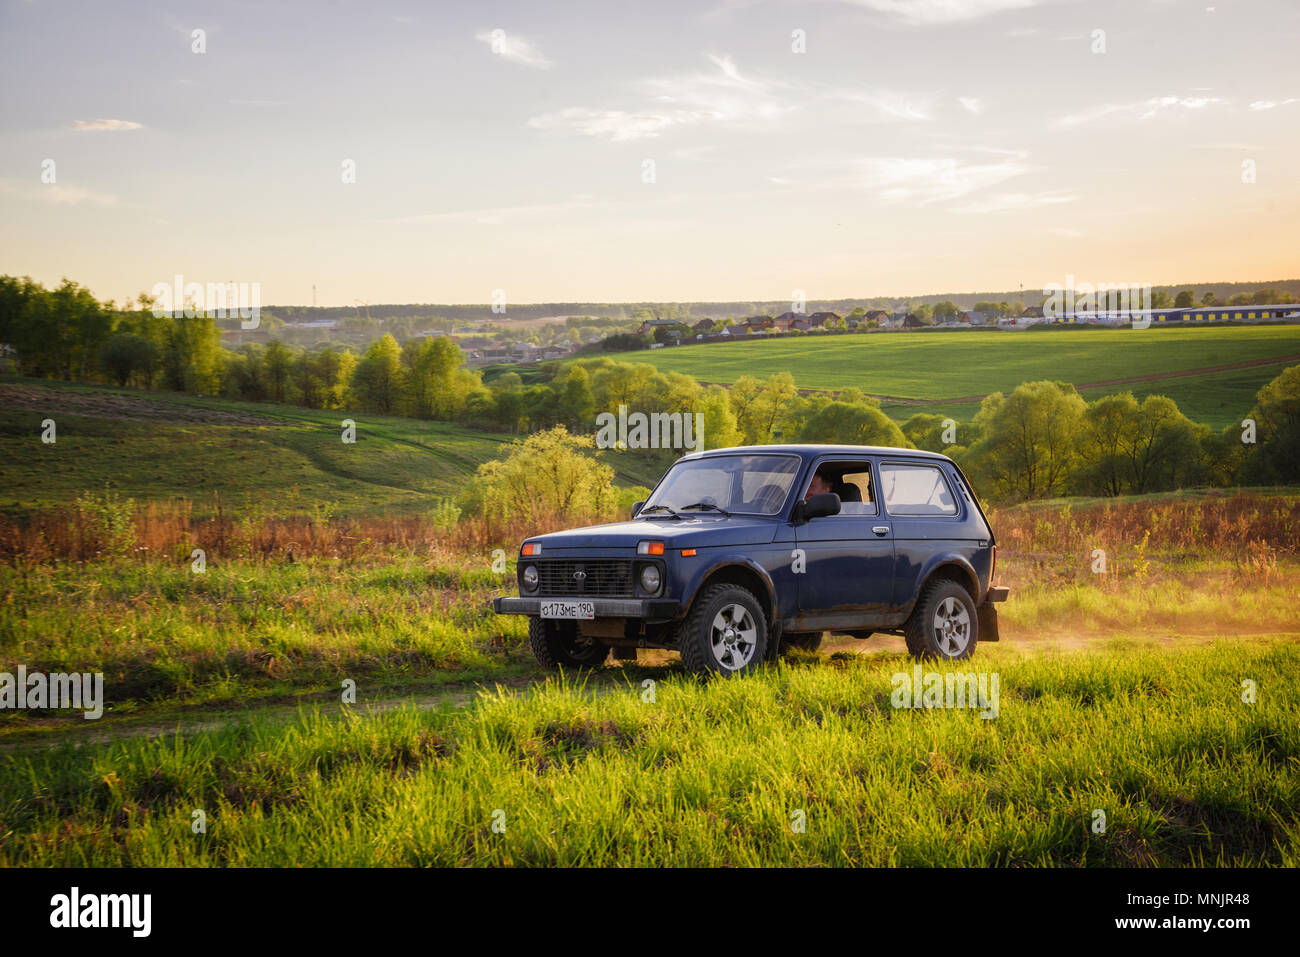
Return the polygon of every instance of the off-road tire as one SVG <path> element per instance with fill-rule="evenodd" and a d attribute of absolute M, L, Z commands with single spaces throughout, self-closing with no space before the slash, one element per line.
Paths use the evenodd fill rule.
<path fill-rule="evenodd" d="M 543 619 L 532 615 L 529 619 L 529 644 L 538 663 L 549 670 L 564 668 L 597 668 L 603 665 L 609 653 L 609 648 L 597 639 L 583 639 L 578 631 L 576 622 Z"/>
<path fill-rule="evenodd" d="M 789 649 L 798 649 L 805 652 L 816 653 L 820 648 L 823 642 L 824 632 L 790 633 L 783 635 L 781 642 L 782 655 Z"/>
<path fill-rule="evenodd" d="M 731 584 L 716 584 L 705 588 L 697 595 L 690 612 L 680 625 L 678 632 L 679 651 L 683 665 L 688 672 L 699 675 L 716 674 L 728 676 L 749 674 L 761 665 L 767 653 L 768 627 L 761 605 L 752 592 L 742 586 Z M 722 662 L 714 652 L 713 633 L 715 621 L 724 610 L 736 605 L 747 612 L 754 635 L 752 651 L 741 667 L 733 669 Z"/>
<path fill-rule="evenodd" d="M 978 637 L 978 618 L 974 601 L 968 591 L 958 583 L 947 579 L 933 579 L 925 585 L 910 618 L 904 626 L 904 635 L 907 648 L 912 657 L 924 660 L 963 660 L 972 656 Z M 937 617 L 954 611 L 965 612 L 965 642 L 963 646 L 951 633 L 947 637 L 936 621 Z"/>

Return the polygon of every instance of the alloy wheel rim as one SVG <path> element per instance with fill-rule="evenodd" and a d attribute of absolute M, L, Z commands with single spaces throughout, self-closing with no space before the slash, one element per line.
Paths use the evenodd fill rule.
<path fill-rule="evenodd" d="M 712 654 L 719 665 L 727 671 L 736 671 L 742 669 L 753 659 L 757 643 L 757 628 L 753 617 L 747 608 L 737 603 L 725 605 L 716 615 L 711 626 L 710 637 Z"/>
<path fill-rule="evenodd" d="M 962 603 L 953 597 L 947 597 L 941 602 L 934 615 L 933 626 L 936 639 L 940 649 L 946 656 L 955 657 L 963 653 L 969 645 L 971 634 L 971 620 L 968 612 Z"/>

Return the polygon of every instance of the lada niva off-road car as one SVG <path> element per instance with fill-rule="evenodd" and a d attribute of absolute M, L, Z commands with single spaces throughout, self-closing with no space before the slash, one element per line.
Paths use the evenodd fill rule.
<path fill-rule="evenodd" d="M 690 672 L 746 673 L 792 646 L 816 651 L 826 631 L 865 639 L 878 632 L 903 635 L 910 653 L 918 658 L 965 659 L 980 641 L 998 641 L 996 603 L 1007 600 L 1008 588 L 993 585 L 997 550 L 993 533 L 963 473 L 950 458 L 930 452 L 878 447 L 791 445 L 720 449 L 681 457 L 665 474 L 646 501 L 634 505 L 632 520 L 540 535 L 522 542 L 517 563 L 518 596 L 494 599 L 496 613 L 529 615 L 529 642 L 538 661 L 549 668 L 597 666 L 609 656 L 635 660 L 638 648 L 675 648 Z"/>

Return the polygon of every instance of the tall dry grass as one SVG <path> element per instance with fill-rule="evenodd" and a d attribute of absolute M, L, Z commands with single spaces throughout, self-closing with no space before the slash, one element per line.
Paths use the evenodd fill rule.
<path fill-rule="evenodd" d="M 233 514 L 221 509 L 199 515 L 189 501 L 138 504 L 123 499 L 106 505 L 98 501 L 42 511 L 24 520 L 0 516 L 0 562 L 16 564 L 132 557 L 145 561 L 189 562 L 194 548 L 202 548 L 208 560 L 296 560 L 312 556 L 357 560 L 397 552 L 470 551 L 503 547 L 510 555 L 524 537 L 609 520 L 612 516 L 555 514 L 527 520 L 503 515 L 451 517 L 437 509 L 429 514 L 406 514 L 387 517 L 339 517 L 328 515 L 278 515 L 261 511 Z"/>

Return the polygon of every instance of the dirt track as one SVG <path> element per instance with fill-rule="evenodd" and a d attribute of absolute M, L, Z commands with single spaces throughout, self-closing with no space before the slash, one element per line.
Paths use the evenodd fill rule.
<path fill-rule="evenodd" d="M 518 695 L 547 679 L 547 674 L 534 677 L 519 677 L 441 686 L 437 691 L 388 693 L 350 707 L 339 704 L 337 692 L 306 695 L 291 702 L 256 703 L 213 710 L 198 709 L 170 719 L 108 715 L 99 721 L 89 722 L 78 716 L 42 719 L 43 729 L 33 734 L 21 732 L 0 738 L 0 753 L 44 747 L 55 748 L 70 742 L 79 747 L 137 738 L 196 734 L 218 730 L 252 718 L 291 722 L 302 708 L 319 708 L 324 715 L 334 717 L 346 711 L 365 718 L 409 706 L 421 710 L 456 710 L 469 707 L 481 691 L 499 689 Z M 1057 634 L 1011 635 L 1001 644 L 1027 655 L 1082 651 L 1109 637 L 1101 634 L 1065 632 Z M 1219 630 L 1210 629 L 1202 633 L 1158 632 L 1134 636 L 1135 641 L 1161 647 L 1199 645 L 1227 638 L 1300 640 L 1300 634 L 1285 632 L 1228 635 Z M 835 653 L 906 656 L 906 646 L 901 638 L 879 634 L 868 641 L 835 635 L 825 639 L 818 653 L 825 659 Z M 622 668 L 610 667 L 586 680 L 586 692 L 595 696 L 626 689 L 628 679 L 635 686 L 644 675 L 625 676 Z M 667 651 L 643 650 L 637 664 L 642 669 L 670 667 L 677 663 L 677 654 Z"/>

